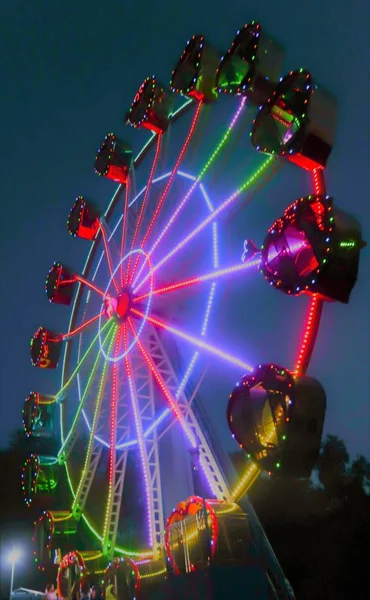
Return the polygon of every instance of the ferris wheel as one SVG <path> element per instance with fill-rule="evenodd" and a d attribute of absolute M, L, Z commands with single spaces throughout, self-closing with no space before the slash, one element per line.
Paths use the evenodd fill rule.
<path fill-rule="evenodd" d="M 69 327 L 64 334 L 42 325 L 31 339 L 31 361 L 36 368 L 61 369 L 61 389 L 53 395 L 31 392 L 24 403 L 23 418 L 26 435 L 53 437 L 57 422 L 60 445 L 57 454 L 31 455 L 23 466 L 22 483 L 26 504 L 35 506 L 44 495 L 50 504 L 35 524 L 36 560 L 43 570 L 55 549 L 60 549 L 60 586 L 67 569 L 78 582 L 89 561 L 125 558 L 133 566 L 154 556 L 171 524 L 190 510 L 187 506 L 170 513 L 182 498 L 194 498 L 188 506 L 198 506 L 198 496 L 230 505 L 240 500 L 262 471 L 309 477 L 320 444 L 325 411 L 325 394 L 318 381 L 305 376 L 315 344 L 324 301 L 347 302 L 356 280 L 362 239 L 357 219 L 338 209 L 326 192 L 324 170 L 333 145 L 337 104 L 327 91 L 317 86 L 309 72 L 301 68 L 283 77 L 283 49 L 255 21 L 242 27 L 223 57 L 200 35 L 192 36 L 176 64 L 169 90 L 151 75 L 138 88 L 125 122 L 148 136 L 140 149 L 109 132 L 97 153 L 94 173 L 118 184 L 107 205 L 78 196 L 68 215 L 67 228 L 77 244 L 86 244 L 88 258 L 80 271 L 55 261 L 46 278 L 46 293 L 50 302 L 71 308 Z M 262 280 L 260 271 L 290 314 L 300 302 L 295 329 L 304 318 L 300 343 L 297 336 L 281 345 L 281 359 L 269 348 L 274 337 L 257 305 L 252 319 L 267 329 L 261 338 L 250 339 L 245 294 L 254 279 Z M 262 227 L 268 230 L 260 245 L 248 238 L 250 216 L 258 209 L 257 190 L 262 198 L 262 185 L 271 186 L 272 176 L 280 177 L 280 168 L 289 163 L 297 165 L 306 192 L 271 219 L 261 216 Z M 217 440 L 200 405 L 208 397 L 208 409 L 223 414 L 236 378 L 239 382 L 230 397 L 226 418 L 233 435 L 251 458 L 242 477 L 237 480 L 220 457 Z M 77 551 L 72 542 L 81 522 L 92 539 L 92 549 Z M 61 507 L 56 494 L 64 468 L 71 500 Z M 264 281 L 256 294 L 271 293 Z"/>

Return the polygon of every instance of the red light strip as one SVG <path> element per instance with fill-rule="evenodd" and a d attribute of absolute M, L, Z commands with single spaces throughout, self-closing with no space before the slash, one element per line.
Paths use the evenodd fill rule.
<path fill-rule="evenodd" d="M 81 283 L 85 285 L 91 289 L 95 291 L 103 297 L 105 296 L 104 291 L 100 289 L 92 283 L 86 279 L 78 275 L 77 277 L 76 275 L 75 281 L 79 281 Z"/>
<path fill-rule="evenodd" d="M 162 138 L 162 134 L 159 134 L 157 138 L 156 150 L 153 162 L 147 184 L 145 192 L 138 219 L 137 220 L 135 229 L 131 244 L 131 250 L 133 250 L 135 246 L 141 223 L 146 206 L 150 191 L 153 179 L 156 169 L 160 153 L 161 147 Z M 130 271 L 132 255 L 129 256 L 127 271 L 129 280 L 131 284 L 139 258 L 139 255 L 136 256 L 136 260 L 131 278 Z M 124 256 L 122 254 L 121 258 Z"/>
<path fill-rule="evenodd" d="M 314 348 L 319 327 L 324 303 L 317 293 L 311 297 L 303 337 L 299 351 L 294 372 L 296 376 L 305 374 L 307 370 Z M 314 169 L 313 174 L 314 194 L 325 194 L 326 191 L 325 186 L 324 173 L 322 169 Z"/>
<path fill-rule="evenodd" d="M 209 273 L 185 280 L 160 288 L 158 288 L 149 293 L 144 294 L 135 298 L 134 299 L 134 303 L 141 301 L 152 295 L 157 295 L 173 291 L 199 283 L 211 280 L 234 273 L 243 271 L 254 266 L 258 267 L 260 263 L 260 257 L 247 262 L 222 269 L 215 270 Z"/>
<path fill-rule="evenodd" d="M 58 288 L 60 286 L 74 283 L 76 280 L 75 276 L 73 279 L 65 280 L 60 280 L 60 276 L 59 274 L 57 284 Z"/>
<path fill-rule="evenodd" d="M 144 483 L 147 513 L 147 520 L 149 539 L 149 544 L 152 548 L 154 541 L 153 537 L 154 531 L 153 522 L 152 501 L 153 493 L 151 476 L 149 464 L 149 458 L 147 455 L 146 444 L 142 427 L 140 412 L 136 396 L 136 388 L 134 384 L 130 362 L 127 352 L 128 344 L 128 335 L 126 321 L 123 325 L 124 351 L 126 353 L 125 360 L 127 379 L 131 398 L 132 410 L 134 418 L 142 465 L 142 471 Z"/>
<path fill-rule="evenodd" d="M 104 244 L 106 256 L 112 281 L 118 294 L 119 294 L 119 289 L 113 277 L 113 271 L 111 258 L 109 249 L 106 237 L 106 233 L 102 222 L 100 221 L 99 220 L 100 226 L 100 231 L 101 229 Z"/>
<path fill-rule="evenodd" d="M 113 496 L 112 495 L 112 488 L 114 476 L 115 455 L 116 439 L 117 408 L 117 388 L 118 362 L 113 363 L 112 391 L 111 404 L 110 433 L 110 443 L 109 466 L 109 492 L 105 528 L 104 536 L 108 535 L 108 520 Z M 120 348 L 121 334 L 121 330 L 119 327 L 117 335 L 114 353 L 115 358 L 118 356 Z"/>
<path fill-rule="evenodd" d="M 50 338 L 48 339 L 51 341 L 59 341 L 64 340 L 75 335 L 94 322 L 100 317 L 100 313 L 99 313 L 73 330 L 69 332 L 66 334 L 62 334 L 59 339 L 60 340 L 54 340 Z"/>
<path fill-rule="evenodd" d="M 149 322 L 156 326 L 161 328 L 192 344 L 198 348 L 206 351 L 227 361 L 234 365 L 239 367 L 244 370 L 249 372 L 253 372 L 253 367 L 247 363 L 229 354 L 224 351 L 209 344 L 204 341 L 186 333 L 182 332 L 176 328 L 173 327 L 156 318 L 148 316 L 136 309 L 131 308 L 131 312 L 136 315 L 147 320 Z"/>
<path fill-rule="evenodd" d="M 186 423 L 183 415 L 176 401 L 167 388 L 155 364 L 147 352 L 139 339 L 137 339 L 137 343 L 147 364 L 163 393 L 176 417 L 177 417 L 182 426 L 184 431 L 193 447 L 196 448 L 196 439 Z M 128 323 L 135 338 L 137 337 L 137 333 L 130 317 L 128 319 Z"/>
<path fill-rule="evenodd" d="M 323 306 L 323 302 L 321 298 L 319 298 L 318 294 L 314 294 L 311 299 L 307 317 L 305 325 L 303 339 L 300 348 L 294 372 L 295 376 L 304 375 L 308 367 L 312 355 L 318 331 Z"/>
<path fill-rule="evenodd" d="M 125 195 L 124 208 L 122 222 L 122 232 L 120 254 L 121 263 L 120 268 L 120 275 L 121 287 L 123 287 L 125 282 L 124 266 L 122 261 L 124 254 L 124 250 L 126 238 L 127 218 L 129 201 L 130 187 L 130 178 L 128 177 L 126 182 Z"/>
<path fill-rule="evenodd" d="M 193 135 L 199 118 L 202 106 L 202 102 L 199 102 L 189 131 L 172 172 L 167 182 L 166 186 L 157 206 L 140 246 L 141 250 L 143 248 L 148 238 L 160 211 L 164 201 L 167 195 L 178 170 L 183 157 L 185 153 Z M 138 254 L 135 264 L 131 280 L 133 280 L 139 258 Z"/>

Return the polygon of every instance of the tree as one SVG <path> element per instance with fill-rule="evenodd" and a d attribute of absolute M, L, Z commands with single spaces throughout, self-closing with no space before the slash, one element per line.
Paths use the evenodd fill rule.
<path fill-rule="evenodd" d="M 331 497 L 341 495 L 341 491 L 346 482 L 347 465 L 350 457 L 346 448 L 344 441 L 334 435 L 328 435 L 323 442 L 317 465 L 319 479 L 324 487 L 326 493 Z"/>

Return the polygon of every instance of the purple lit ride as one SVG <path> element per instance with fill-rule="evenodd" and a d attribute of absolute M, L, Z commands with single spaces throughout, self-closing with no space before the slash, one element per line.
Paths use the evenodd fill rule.
<path fill-rule="evenodd" d="M 50 302 L 73 307 L 68 330 L 64 335 L 41 326 L 31 340 L 31 361 L 36 367 L 54 369 L 62 362 L 62 387 L 53 397 L 31 392 L 24 405 L 24 427 L 27 435 L 50 437 L 58 420 L 61 447 L 55 456 L 32 455 L 24 467 L 22 484 L 26 502 L 38 504 L 43 494 L 51 501 L 59 479 L 55 472 L 64 467 L 71 495 L 71 505 L 45 511 L 35 523 L 35 558 L 42 570 L 59 555 L 59 595 L 67 597 L 72 585 L 110 560 L 106 577 L 117 580 L 118 573 L 135 596 L 144 598 L 146 586 L 167 579 L 169 563 L 175 576 L 204 569 L 211 561 L 221 564 L 226 547 L 234 563 L 246 554 L 225 538 L 229 521 L 244 516 L 260 541 L 266 577 L 280 599 L 291 597 L 286 580 L 247 500 L 242 509 L 237 505 L 262 470 L 287 476 L 308 477 L 318 453 L 325 413 L 325 391 L 306 372 L 314 347 L 324 301 L 348 302 L 357 274 L 362 238 L 358 220 L 337 208 L 325 190 L 324 171 L 333 144 L 337 103 L 303 68 L 280 78 L 283 50 L 255 21 L 242 28 L 223 57 L 199 35 L 191 37 L 173 72 L 169 90 L 152 75 L 141 84 L 126 117 L 126 124 L 148 131 L 148 140 L 137 154 L 131 145 L 110 132 L 105 138 L 95 159 L 95 173 L 118 184 L 106 208 L 79 195 L 70 211 L 66 227 L 77 243 L 91 244 L 86 262 L 80 273 L 56 261 L 47 275 L 46 292 Z M 287 310 L 308 298 L 308 313 L 292 370 L 271 362 L 255 367 L 241 357 L 249 330 L 255 331 L 255 355 L 267 357 L 276 334 L 261 342 L 254 327 L 241 311 L 240 282 L 247 291 L 251 274 L 261 272 L 269 284 L 286 294 Z M 308 174 L 312 183 L 307 195 L 293 202 L 269 229 L 261 249 L 248 239 L 240 263 L 240 247 L 251 216 L 247 204 L 258 181 L 265 180 L 288 160 Z M 233 435 L 251 459 L 245 472 L 237 478 L 220 448 L 202 403 L 212 398 L 212 412 L 223 411 L 225 393 L 243 372 L 243 377 L 230 396 L 226 420 Z M 76 550 L 73 541 L 80 525 L 88 531 L 97 550 Z M 252 121 L 251 146 L 264 155 L 262 163 L 257 152 L 248 157 L 246 127 Z M 294 362 L 288 343 L 280 346 L 281 360 Z M 198 533 L 185 533 L 190 518 Z M 259 299 L 254 310 L 258 321 Z"/>

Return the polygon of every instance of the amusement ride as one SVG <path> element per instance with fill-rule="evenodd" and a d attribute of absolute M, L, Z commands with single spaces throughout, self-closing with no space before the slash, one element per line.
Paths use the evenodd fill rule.
<path fill-rule="evenodd" d="M 117 185 L 107 207 L 78 195 L 67 218 L 67 229 L 77 244 L 86 244 L 88 258 L 80 271 L 56 261 L 47 275 L 45 288 L 48 301 L 71 308 L 69 326 L 65 334 L 41 325 L 31 338 L 31 362 L 36 368 L 61 370 L 61 388 L 54 394 L 31 391 L 23 404 L 23 424 L 26 435 L 41 439 L 46 452 L 31 453 L 22 468 L 22 488 L 26 504 L 38 512 L 33 536 L 35 561 L 39 570 L 57 574 L 59 596 L 70 599 L 85 580 L 115 584 L 117 598 L 225 598 L 229 583 L 227 572 L 252 597 L 294 598 L 292 592 L 246 494 L 262 471 L 274 477 L 308 478 L 319 453 L 327 400 L 321 383 L 306 374 L 314 347 L 325 302 L 348 302 L 357 278 L 360 251 L 364 244 L 358 220 L 341 210 L 327 193 L 324 174 L 335 136 L 337 101 L 302 68 L 283 75 L 283 48 L 255 21 L 242 27 L 223 56 L 201 35 L 194 35 L 187 43 L 173 71 L 168 89 L 153 76 L 146 77 L 135 95 L 124 121 L 148 137 L 139 152 L 112 132 L 107 134 L 95 158 L 95 173 Z M 282 359 L 260 343 L 259 359 L 253 361 L 253 340 L 247 337 L 246 292 L 254 273 L 267 291 L 292 305 L 308 303 L 303 330 L 292 364 L 279 364 L 288 357 L 285 340 L 280 343 Z M 267 224 L 259 245 L 248 237 L 247 203 L 256 201 L 257 191 L 284 167 L 300 169 L 306 191 Z M 248 456 L 247 469 L 238 477 L 202 404 L 207 396 L 225 414 L 231 435 Z M 244 313 L 238 316 L 231 307 L 243 294 Z M 240 350 L 229 350 L 239 335 L 246 339 Z M 262 307 L 252 318 L 264 320 Z"/>

